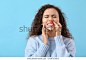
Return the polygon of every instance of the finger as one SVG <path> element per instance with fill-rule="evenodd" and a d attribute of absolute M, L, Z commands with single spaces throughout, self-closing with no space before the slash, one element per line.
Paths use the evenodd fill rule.
<path fill-rule="evenodd" d="M 61 23 L 58 22 L 58 26 L 61 28 L 62 27 Z"/>
<path fill-rule="evenodd" d="M 63 31 L 62 30 L 62 26 L 61 23 L 58 22 L 59 28 L 60 28 L 59 32 Z"/>
<path fill-rule="evenodd" d="M 45 25 L 43 23 L 43 28 L 45 31 Z"/>
<path fill-rule="evenodd" d="M 43 23 L 43 27 L 44 29 L 44 25 Z"/>
<path fill-rule="evenodd" d="M 42 32 L 42 36 L 44 33 L 44 25 L 43 23 Z"/>
<path fill-rule="evenodd" d="M 46 28 L 46 25 L 44 23 L 44 28 Z"/>
<path fill-rule="evenodd" d="M 44 25 L 44 32 L 46 35 L 46 25 Z"/>
<path fill-rule="evenodd" d="M 44 31 L 43 32 L 44 28 L 43 26 L 42 29 L 42 35 Z"/>
<path fill-rule="evenodd" d="M 45 36 L 46 32 L 46 28 L 44 24 L 43 23 L 42 34 L 44 34 Z"/>
<path fill-rule="evenodd" d="M 54 21 L 55 27 L 58 27 L 58 24 L 55 22 Z"/>

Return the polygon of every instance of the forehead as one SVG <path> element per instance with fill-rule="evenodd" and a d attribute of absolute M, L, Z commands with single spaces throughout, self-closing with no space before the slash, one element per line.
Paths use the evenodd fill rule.
<path fill-rule="evenodd" d="M 57 10 L 53 8 L 49 8 L 44 11 L 44 15 L 47 14 L 58 14 Z"/>

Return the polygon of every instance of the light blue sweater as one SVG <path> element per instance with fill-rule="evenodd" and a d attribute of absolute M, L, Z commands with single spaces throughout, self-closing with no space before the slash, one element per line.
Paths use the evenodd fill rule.
<path fill-rule="evenodd" d="M 25 51 L 25 57 L 74 57 L 76 52 L 75 45 L 74 41 L 72 39 L 64 37 L 65 36 L 59 35 L 61 36 L 56 36 L 53 38 L 48 38 L 48 45 L 44 44 L 43 41 L 42 35 L 38 35 L 40 36 L 33 36 L 28 39 L 27 45 Z"/>

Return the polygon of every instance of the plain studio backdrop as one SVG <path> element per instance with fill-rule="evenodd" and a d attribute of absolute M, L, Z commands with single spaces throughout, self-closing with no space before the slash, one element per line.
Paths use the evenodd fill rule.
<path fill-rule="evenodd" d="M 25 53 L 25 50 L 27 42 L 26 38 L 28 34 L 28 32 L 29 28 L 30 30 L 31 24 L 37 12 L 40 7 L 46 4 L 51 4 L 59 7 L 62 11 L 63 12 L 64 12 L 67 18 L 66 17 L 67 26 L 71 34 L 73 35 L 76 48 L 76 52 L 75 57 L 86 57 L 86 0 L 0 0 L 0 57 L 24 57 Z"/>

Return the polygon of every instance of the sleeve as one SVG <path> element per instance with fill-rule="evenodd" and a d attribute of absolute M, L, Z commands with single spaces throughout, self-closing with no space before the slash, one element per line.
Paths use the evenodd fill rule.
<path fill-rule="evenodd" d="M 29 38 L 28 43 L 27 41 L 27 45 L 25 51 L 25 57 L 44 57 L 44 55 L 45 57 L 47 50 L 48 52 L 49 46 L 43 43 L 41 43 L 41 46 L 37 49 L 38 42 L 32 38 Z"/>
<path fill-rule="evenodd" d="M 76 49 L 75 48 L 75 44 L 73 40 L 71 39 L 72 40 L 69 39 L 67 43 L 67 46 L 64 44 L 63 39 L 61 34 L 60 36 L 53 37 L 55 38 L 56 48 L 57 57 L 75 57 Z"/>

